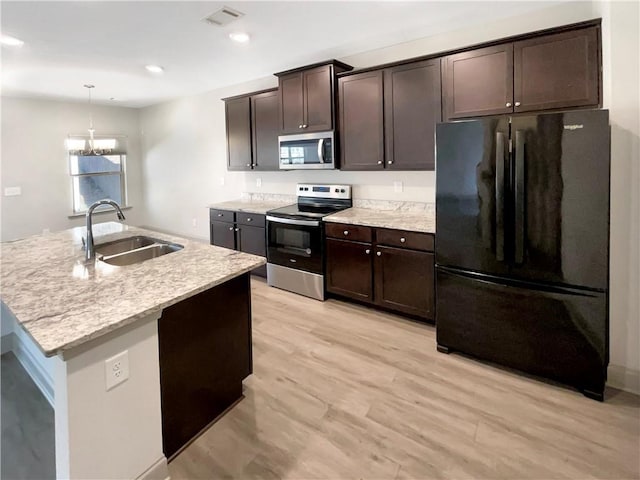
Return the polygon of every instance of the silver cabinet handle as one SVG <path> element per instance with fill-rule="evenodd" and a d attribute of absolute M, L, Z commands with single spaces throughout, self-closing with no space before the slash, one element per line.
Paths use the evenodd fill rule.
<path fill-rule="evenodd" d="M 381 256 L 383 254 L 379 251 L 377 252 L 376 253 L 377 256 Z"/>
<path fill-rule="evenodd" d="M 400 240 L 401 243 L 405 243 L 406 242 L 406 238 L 405 237 L 401 237 Z"/>
<path fill-rule="evenodd" d="M 248 217 L 247 220 L 247 222 L 251 222 L 253 219 L 250 217 Z"/>
<path fill-rule="evenodd" d="M 234 227 L 229 227 L 229 230 L 232 231 L 233 231 Z"/>
<path fill-rule="evenodd" d="M 307 124 L 303 124 L 302 127 L 302 128 L 306 128 L 309 126 Z"/>
<path fill-rule="evenodd" d="M 233 229 L 237 232 L 239 231 L 239 228 L 237 228 Z"/>
<path fill-rule="evenodd" d="M 251 167 L 251 164 L 250 163 L 245 165 L 248 167 Z"/>
<path fill-rule="evenodd" d="M 370 254 L 371 250 L 370 252 L 370 249 L 366 249 L 365 252 L 367 255 Z"/>
<path fill-rule="evenodd" d="M 301 123 L 298 128 L 301 129 L 303 128 L 303 126 Z"/>
<path fill-rule="evenodd" d="M 379 165 L 383 163 L 383 161 L 377 161 L 377 165 L 378 163 Z"/>
<path fill-rule="evenodd" d="M 518 107 L 522 104 L 520 102 L 516 101 L 515 104 L 516 107 Z"/>
<path fill-rule="evenodd" d="M 347 230 L 346 229 L 343 233 L 345 236 L 349 234 L 349 231 Z"/>
<path fill-rule="evenodd" d="M 393 161 L 389 160 L 388 163 L 389 165 L 393 164 Z"/>
<path fill-rule="evenodd" d="M 506 107 L 510 107 L 513 105 L 509 102 L 507 102 L 506 105 Z"/>
<path fill-rule="evenodd" d="M 218 213 L 217 215 L 218 217 L 222 217 L 224 215 L 222 213 Z"/>

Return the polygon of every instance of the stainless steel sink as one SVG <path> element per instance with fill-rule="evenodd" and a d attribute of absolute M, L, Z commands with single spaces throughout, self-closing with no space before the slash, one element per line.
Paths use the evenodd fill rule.
<path fill-rule="evenodd" d="M 99 260 L 114 266 L 125 266 L 138 263 L 183 249 L 182 245 L 168 242 L 144 236 L 134 236 L 95 246 L 96 254 Z"/>
<path fill-rule="evenodd" d="M 96 255 L 109 256 L 115 255 L 158 243 L 158 241 L 150 237 L 142 236 L 133 236 L 98 245 L 95 246 Z"/>

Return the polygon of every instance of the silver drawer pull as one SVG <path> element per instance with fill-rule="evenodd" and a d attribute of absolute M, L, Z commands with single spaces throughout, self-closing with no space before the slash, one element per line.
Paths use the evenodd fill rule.
<path fill-rule="evenodd" d="M 229 227 L 229 230 L 232 231 L 233 231 L 234 227 Z"/>
<path fill-rule="evenodd" d="M 405 237 L 401 237 L 400 240 L 401 243 L 405 243 L 406 242 L 406 238 Z"/>
<path fill-rule="evenodd" d="M 222 217 L 224 215 L 222 213 L 218 213 L 217 215 L 218 217 Z"/>
<path fill-rule="evenodd" d="M 507 102 L 506 105 L 506 107 L 511 107 L 512 104 L 509 102 Z"/>
<path fill-rule="evenodd" d="M 516 107 L 518 107 L 522 104 L 521 103 L 516 101 L 515 104 Z"/>
<path fill-rule="evenodd" d="M 247 217 L 247 221 L 250 222 L 253 220 L 253 219 L 249 217 L 248 219 Z"/>
<path fill-rule="evenodd" d="M 237 232 L 239 231 L 239 228 L 237 228 L 233 229 Z"/>
<path fill-rule="evenodd" d="M 345 236 L 349 234 L 349 231 L 347 230 L 346 229 L 343 233 Z"/>
<path fill-rule="evenodd" d="M 365 252 L 366 254 L 370 254 L 370 249 L 366 249 Z"/>
<path fill-rule="evenodd" d="M 289 259 L 291 263 L 297 263 L 297 260 L 293 259 Z"/>
<path fill-rule="evenodd" d="M 381 256 L 383 254 L 379 251 L 375 254 L 377 254 L 377 256 Z"/>

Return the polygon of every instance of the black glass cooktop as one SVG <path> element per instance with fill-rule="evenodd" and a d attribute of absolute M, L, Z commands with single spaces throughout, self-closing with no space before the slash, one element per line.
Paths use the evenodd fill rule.
<path fill-rule="evenodd" d="M 304 205 L 298 204 L 294 204 L 268 211 L 267 214 L 273 216 L 285 218 L 295 218 L 299 217 L 304 218 L 320 218 L 350 207 L 350 205 L 341 205 L 332 203 L 330 204 Z"/>

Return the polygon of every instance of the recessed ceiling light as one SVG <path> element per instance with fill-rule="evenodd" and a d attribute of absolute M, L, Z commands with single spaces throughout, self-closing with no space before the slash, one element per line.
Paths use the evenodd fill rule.
<path fill-rule="evenodd" d="M 18 47 L 23 45 L 24 43 L 23 41 L 11 36 L 7 35 L 1 35 L 0 38 L 0 42 L 4 45 Z"/>
<path fill-rule="evenodd" d="M 249 42 L 250 38 L 250 37 L 247 33 L 243 32 L 237 32 L 229 34 L 231 35 L 228 36 L 233 40 L 240 43 L 245 43 Z"/>
<path fill-rule="evenodd" d="M 156 74 L 160 74 L 164 72 L 164 68 L 160 66 L 156 65 L 146 65 L 145 68 L 150 72 Z"/>

